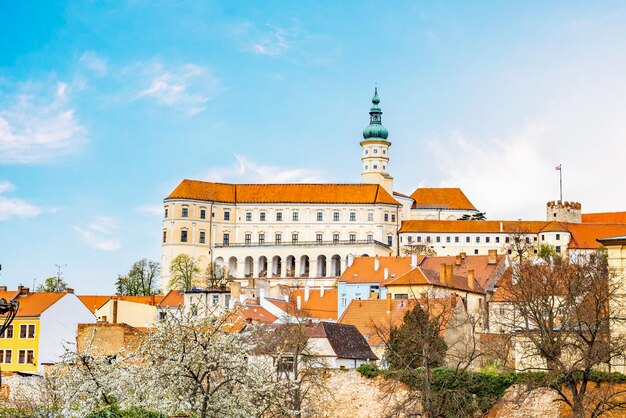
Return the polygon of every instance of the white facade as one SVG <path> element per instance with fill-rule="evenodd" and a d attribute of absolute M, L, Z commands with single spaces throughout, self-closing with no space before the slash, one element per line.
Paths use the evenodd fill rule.
<path fill-rule="evenodd" d="M 62 356 L 66 351 L 66 347 L 71 348 L 75 348 L 78 324 L 87 324 L 96 323 L 96 318 L 77 296 L 71 293 L 67 293 L 55 303 L 43 312 L 40 316 L 40 327 L 38 357 L 38 373 L 42 375 L 45 364 L 53 364 L 59 362 Z"/>

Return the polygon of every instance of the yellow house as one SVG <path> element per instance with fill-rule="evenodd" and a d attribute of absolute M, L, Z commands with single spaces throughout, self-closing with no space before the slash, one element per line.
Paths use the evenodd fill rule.
<path fill-rule="evenodd" d="M 65 347 L 75 343 L 76 339 L 77 327 L 78 323 L 95 323 L 95 318 L 80 300 L 74 295 L 70 289 L 66 292 L 30 292 L 28 288 L 19 287 L 17 291 L 9 292 L 0 288 L 0 297 L 10 300 L 18 300 L 19 308 L 16 316 L 12 323 L 0 337 L 0 366 L 2 371 L 6 371 L 39 374 L 43 373 L 43 365 L 57 363 L 65 351 Z"/>

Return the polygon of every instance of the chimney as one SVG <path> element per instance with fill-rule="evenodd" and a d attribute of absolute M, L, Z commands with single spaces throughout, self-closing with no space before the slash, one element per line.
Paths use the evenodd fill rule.
<path fill-rule="evenodd" d="M 18 288 L 20 296 L 21 295 L 28 295 L 29 293 L 29 288 L 20 285 Z"/>
<path fill-rule="evenodd" d="M 66 288 L 65 291 L 65 293 L 68 293 L 73 294 L 74 293 L 74 289 L 70 288 Z M 154 299 L 154 296 L 153 297 Z"/>
<path fill-rule="evenodd" d="M 117 298 L 113 298 L 113 322 L 111 323 L 116 324 L 117 324 L 118 306 L 118 300 Z"/>
<path fill-rule="evenodd" d="M 389 269 L 385 267 L 384 270 L 384 280 L 387 280 L 389 275 Z"/>
<path fill-rule="evenodd" d="M 389 316 L 391 313 L 391 294 L 388 290 L 386 297 L 386 312 Z"/>
<path fill-rule="evenodd" d="M 500 232 L 503 232 L 503 223 L 504 222 L 500 221 Z"/>
<path fill-rule="evenodd" d="M 374 271 L 378 271 L 380 267 L 380 262 L 378 257 L 375 257 L 374 262 Z"/>
<path fill-rule="evenodd" d="M 448 264 L 447 266 L 446 264 L 446 281 L 448 286 L 452 286 L 453 284 L 453 266 L 452 264 Z"/>
<path fill-rule="evenodd" d="M 460 255 L 461 260 L 464 260 L 466 258 L 466 254 L 465 252 L 461 252 Z"/>
<path fill-rule="evenodd" d="M 297 309 L 300 310 L 301 310 L 302 303 L 302 299 L 301 296 L 298 295 L 296 299 Z"/>
<path fill-rule="evenodd" d="M 497 262 L 497 250 L 495 249 L 492 249 L 488 250 L 488 264 L 491 265 L 495 265 Z"/>
<path fill-rule="evenodd" d="M 2 292 L 6 292 L 7 290 L 7 286 L 0 286 L 0 291 Z"/>
<path fill-rule="evenodd" d="M 439 280 L 442 285 L 445 285 L 446 283 L 446 265 L 445 263 L 441 263 L 439 267 Z"/>
<path fill-rule="evenodd" d="M 461 264 L 461 256 L 459 255 L 457 255 L 455 259 L 455 264 L 456 266 L 460 266 Z"/>
<path fill-rule="evenodd" d="M 320 298 L 323 298 L 324 296 L 325 289 L 324 285 L 321 285 L 320 288 Z"/>
<path fill-rule="evenodd" d="M 476 289 L 475 288 L 475 281 L 474 270 L 468 270 L 467 273 L 468 288 L 472 290 Z"/>
<path fill-rule="evenodd" d="M 308 302 L 310 295 L 310 289 L 308 285 L 308 283 L 305 287 L 304 292 L 304 301 L 307 302 Z"/>
<path fill-rule="evenodd" d="M 417 265 L 417 254 L 412 254 L 411 257 L 411 267 L 416 267 Z"/>

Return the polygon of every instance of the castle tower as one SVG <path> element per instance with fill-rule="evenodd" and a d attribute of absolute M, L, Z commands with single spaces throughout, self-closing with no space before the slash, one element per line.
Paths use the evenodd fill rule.
<path fill-rule="evenodd" d="M 552 221 L 572 223 L 582 223 L 581 203 L 572 201 L 571 202 L 558 200 L 560 201 L 549 201 L 547 204 L 547 221 Z"/>
<path fill-rule="evenodd" d="M 382 186 L 391 195 L 393 195 L 393 179 L 389 174 L 389 149 L 391 142 L 387 141 L 388 135 L 388 130 L 381 123 L 381 118 L 382 112 L 379 106 L 380 100 L 377 93 L 377 87 L 372 100 L 372 106 L 370 110 L 370 124 L 363 130 L 363 141 L 359 142 L 362 148 L 362 169 L 361 178 L 363 183 L 378 184 Z"/>

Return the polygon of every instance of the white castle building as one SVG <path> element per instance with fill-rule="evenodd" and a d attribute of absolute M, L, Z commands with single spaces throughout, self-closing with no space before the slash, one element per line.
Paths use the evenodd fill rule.
<path fill-rule="evenodd" d="M 202 270 L 210 263 L 227 266 L 230 276 L 240 279 L 268 278 L 288 285 L 305 279 L 309 285 L 334 285 L 337 277 L 343 273 L 355 255 L 386 256 L 399 254 L 399 235 L 402 222 L 406 220 L 452 220 L 479 213 L 459 188 L 419 188 L 410 196 L 395 192 L 390 171 L 390 143 L 388 130 L 382 125 L 380 100 L 375 89 L 370 112 L 370 123 L 364 130 L 361 145 L 361 184 L 227 184 L 184 179 L 164 201 L 164 214 L 162 236 L 162 283 L 165 290 L 170 277 L 169 268 L 171 260 L 181 253 L 188 254 L 198 261 Z"/>

